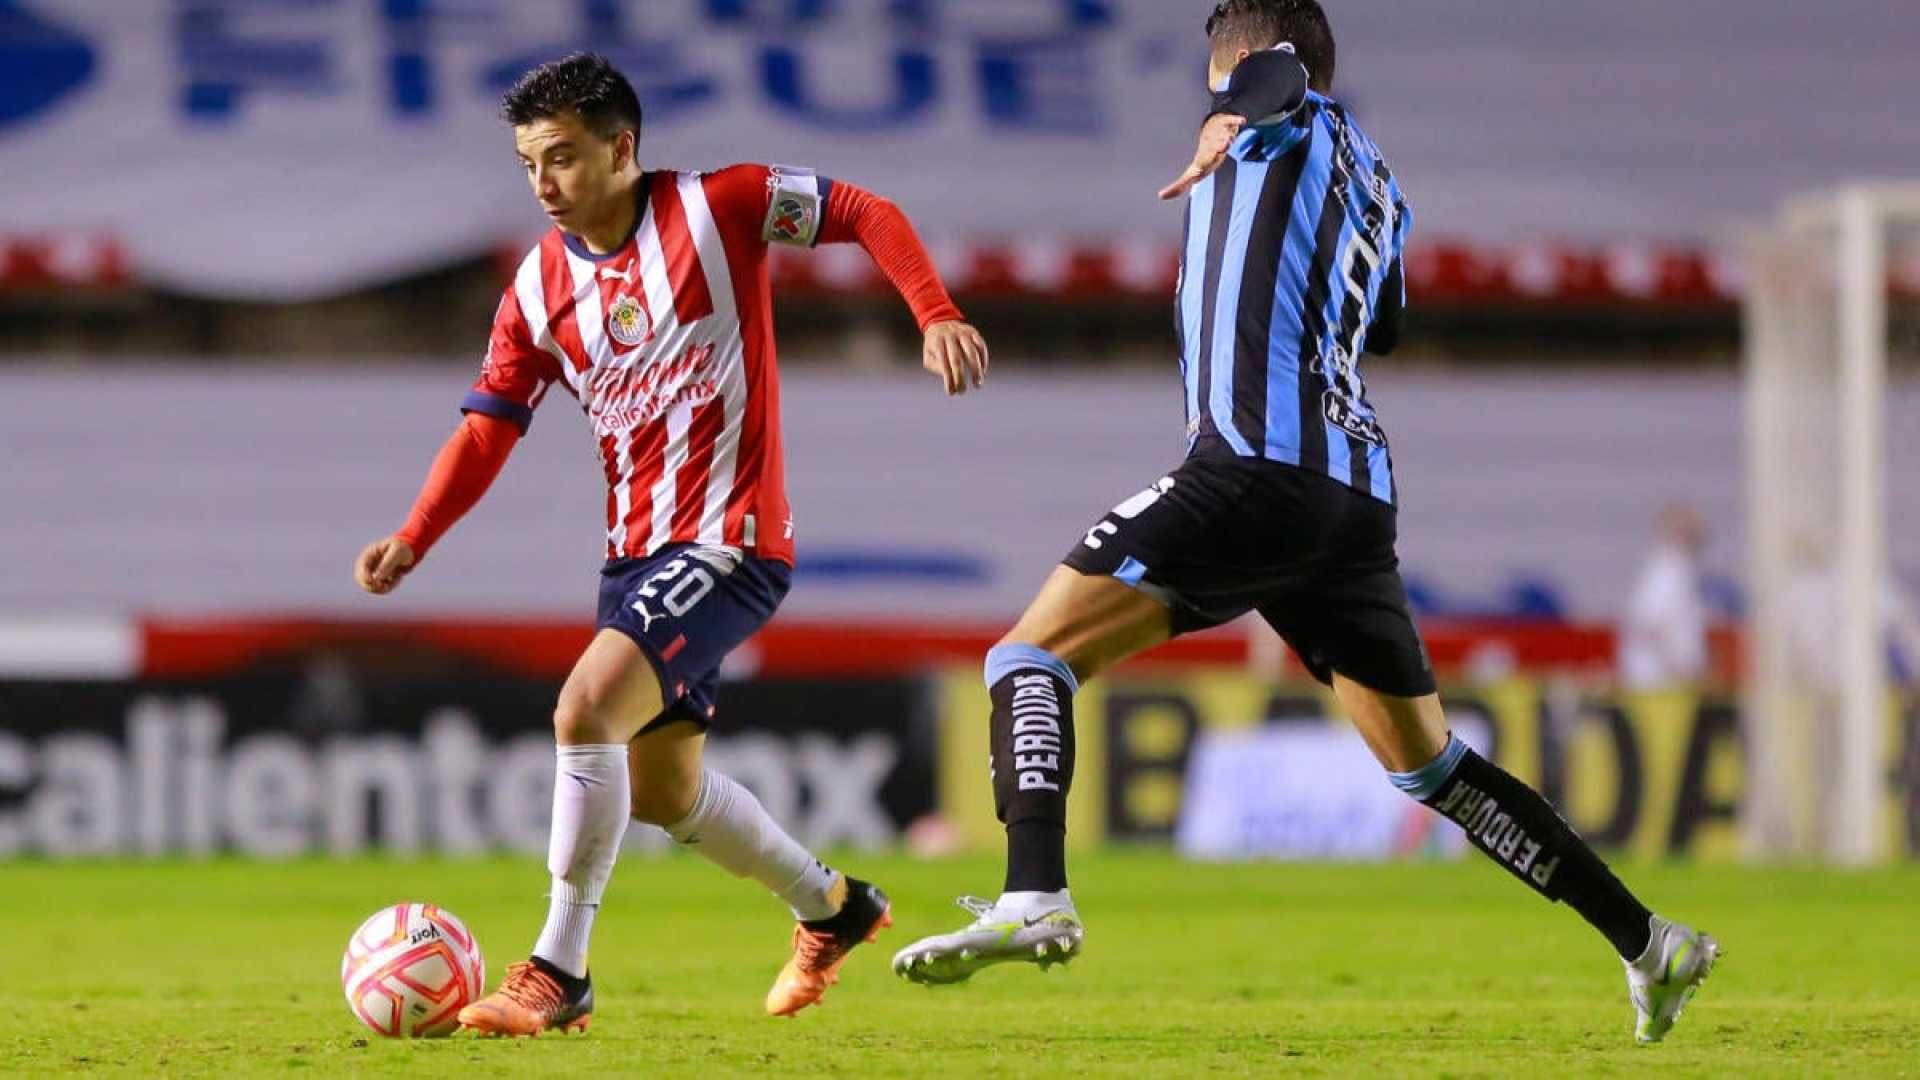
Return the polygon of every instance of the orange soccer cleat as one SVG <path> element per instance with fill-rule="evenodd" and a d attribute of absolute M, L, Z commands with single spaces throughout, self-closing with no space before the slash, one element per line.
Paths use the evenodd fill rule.
<path fill-rule="evenodd" d="M 497 990 L 458 1012 L 459 1025 L 485 1036 L 538 1036 L 543 1030 L 586 1031 L 591 1017 L 594 999 L 589 978 L 574 979 L 542 960 L 536 958 L 508 965 L 506 978 Z"/>
<path fill-rule="evenodd" d="M 829 987 L 837 983 L 839 970 L 854 947 L 876 939 L 880 931 L 892 925 L 889 899 L 876 886 L 848 877 L 848 896 L 840 912 L 828 919 L 796 925 L 792 940 L 793 956 L 782 969 L 766 998 L 766 1012 L 776 1016 L 791 1016 L 820 1001 Z"/>

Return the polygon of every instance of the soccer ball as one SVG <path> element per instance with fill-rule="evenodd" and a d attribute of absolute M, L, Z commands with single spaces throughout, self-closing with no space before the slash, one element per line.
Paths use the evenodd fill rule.
<path fill-rule="evenodd" d="M 458 1027 L 457 1014 L 464 1006 L 478 999 L 484 990 L 484 963 L 478 942 L 457 917 L 428 903 L 401 903 L 379 911 L 362 923 L 350 938 L 342 962 L 341 977 L 346 999 L 355 1016 L 373 1031 L 388 1038 L 446 1037 Z"/>

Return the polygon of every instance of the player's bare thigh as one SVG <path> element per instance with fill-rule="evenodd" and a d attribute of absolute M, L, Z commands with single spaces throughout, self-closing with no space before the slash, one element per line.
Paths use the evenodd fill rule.
<path fill-rule="evenodd" d="M 1448 725 L 1437 693 L 1415 698 L 1398 697 L 1373 690 L 1336 673 L 1333 682 L 1336 697 L 1376 759 L 1387 769 L 1394 772 L 1412 772 L 1432 762 L 1444 749 L 1448 735 Z"/>
<path fill-rule="evenodd" d="M 639 734 L 663 710 L 663 695 L 656 673 L 638 646 L 626 634 L 603 628 L 580 657 L 561 690 L 554 720 L 557 743 L 566 745 L 627 743 L 633 816 L 654 824 L 671 824 L 684 818 L 697 794 L 705 735 L 695 724 L 675 723 Z"/>
<path fill-rule="evenodd" d="M 1055 569 L 1011 631 L 1002 640 L 1002 644 L 1029 644 L 1046 650 L 1066 662 L 1082 683 L 1128 656 L 1167 640 L 1171 632 L 1170 612 L 1162 603 L 1109 576 L 1085 574 L 1061 565 Z"/>
<path fill-rule="evenodd" d="M 553 719 L 558 745 L 621 744 L 629 741 L 663 708 L 663 696 L 657 675 L 639 648 L 628 636 L 612 629 L 600 630 L 575 664 L 561 690 Z"/>

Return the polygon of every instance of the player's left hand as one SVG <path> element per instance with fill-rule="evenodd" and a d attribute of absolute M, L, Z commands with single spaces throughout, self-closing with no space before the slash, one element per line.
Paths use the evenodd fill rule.
<path fill-rule="evenodd" d="M 1243 117 L 1227 113 L 1218 113 L 1208 118 L 1201 130 L 1195 156 L 1182 175 L 1159 192 L 1160 200 L 1172 200 L 1183 195 L 1196 184 L 1216 170 L 1225 159 L 1229 147 L 1248 121 Z"/>
<path fill-rule="evenodd" d="M 950 396 L 964 394 L 970 387 L 976 389 L 983 386 L 989 362 L 987 346 L 981 334 L 969 323 L 959 320 L 946 320 L 931 324 L 926 329 L 923 348 L 923 368 L 943 380 L 946 393 Z"/>

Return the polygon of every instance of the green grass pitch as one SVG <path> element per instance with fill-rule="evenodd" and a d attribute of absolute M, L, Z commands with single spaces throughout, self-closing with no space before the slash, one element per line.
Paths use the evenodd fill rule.
<path fill-rule="evenodd" d="M 771 897 L 688 856 L 628 859 L 617 871 L 593 952 L 599 1008 L 590 1035 L 504 1042 L 461 1038 L 407 1043 L 373 1038 L 349 1015 L 336 978 L 345 937 L 367 913 L 402 898 L 437 901 L 465 919 L 484 945 L 492 978 L 528 948 L 545 911 L 538 860 L 161 864 L 0 864 L 1 1075 L 67 1074 L 77 1070 L 128 1075 L 992 1075 L 1527 1075 L 1920 1075 L 1920 868 L 1866 873 L 1669 866 L 1626 868 L 1646 899 L 1719 935 L 1727 954 L 1666 1045 L 1636 1049 L 1618 961 L 1570 911 L 1544 904 L 1479 860 L 1445 865 L 1187 865 L 1161 854 L 1115 853 L 1076 861 L 1076 897 L 1090 928 L 1085 956 L 1046 975 L 1026 965 L 989 970 L 964 987 L 928 990 L 895 980 L 886 966 L 892 949 L 962 920 L 952 895 L 997 887 L 997 861 L 846 857 L 843 865 L 891 890 L 898 927 L 855 955 L 825 1005 L 790 1021 L 764 1017 L 760 1000 L 784 956 L 790 923 Z"/>

